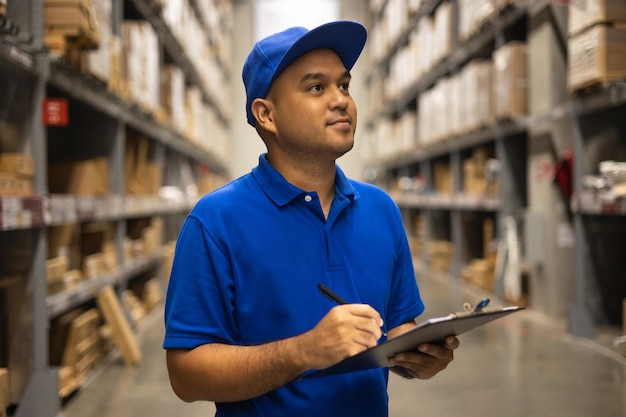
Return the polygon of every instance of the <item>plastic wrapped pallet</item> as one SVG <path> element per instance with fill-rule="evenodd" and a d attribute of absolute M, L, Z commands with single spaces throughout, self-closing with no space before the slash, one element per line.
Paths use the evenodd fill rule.
<path fill-rule="evenodd" d="M 626 2 L 623 0 L 574 0 L 570 2 L 568 9 L 568 34 L 571 36 L 578 34 L 592 26 L 599 23 L 620 22 L 626 22 Z"/>
<path fill-rule="evenodd" d="M 525 43 L 521 42 L 511 42 L 494 51 L 493 56 L 493 85 L 494 113 L 496 119 L 504 119 L 513 118 L 525 115 L 527 112 L 527 56 Z"/>
<path fill-rule="evenodd" d="M 569 39 L 568 46 L 569 57 L 568 78 L 567 83 L 568 89 L 572 92 L 626 78 L 626 28 L 597 25 Z"/>

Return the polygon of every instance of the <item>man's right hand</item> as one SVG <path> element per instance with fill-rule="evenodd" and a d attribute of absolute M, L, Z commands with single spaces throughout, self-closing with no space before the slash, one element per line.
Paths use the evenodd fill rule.
<path fill-rule="evenodd" d="M 379 313 L 370 306 L 363 304 L 347 304 L 337 306 L 331 309 L 313 329 L 302 335 L 302 349 L 311 362 L 311 368 L 323 369 L 333 365 L 348 357 L 352 356 L 376 345 L 382 334 L 383 321 Z"/>

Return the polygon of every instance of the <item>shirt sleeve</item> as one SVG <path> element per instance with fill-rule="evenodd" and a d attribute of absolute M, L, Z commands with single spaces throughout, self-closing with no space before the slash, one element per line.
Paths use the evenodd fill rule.
<path fill-rule="evenodd" d="M 223 251 L 201 223 L 191 214 L 183 224 L 177 242 L 165 303 L 165 331 L 164 348 L 180 348 L 191 349 L 203 344 L 212 343 L 234 343 L 235 325 L 232 312 L 233 287 L 230 282 L 231 273 L 229 263 Z"/>

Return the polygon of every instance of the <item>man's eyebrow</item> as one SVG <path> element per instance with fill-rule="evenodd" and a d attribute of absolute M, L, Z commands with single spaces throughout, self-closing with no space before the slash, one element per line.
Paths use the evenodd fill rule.
<path fill-rule="evenodd" d="M 321 80 L 327 78 L 328 78 L 328 74 L 322 73 L 316 72 L 318 73 L 308 73 L 304 75 L 301 79 L 301 83 L 304 83 L 308 81 L 315 80 Z M 345 78 L 350 79 L 351 79 L 351 74 L 349 71 L 345 71 L 341 76 L 340 78 L 345 79 Z"/>

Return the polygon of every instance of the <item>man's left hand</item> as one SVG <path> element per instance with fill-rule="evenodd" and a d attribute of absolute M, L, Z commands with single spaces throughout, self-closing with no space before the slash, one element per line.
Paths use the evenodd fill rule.
<path fill-rule="evenodd" d="M 402 367 L 404 372 L 397 372 L 406 377 L 412 377 L 420 379 L 429 379 L 447 367 L 454 357 L 454 350 L 458 348 L 459 344 L 459 340 L 453 336 L 448 336 L 442 344 L 431 343 L 427 343 L 419 345 L 417 351 L 405 352 L 399 353 L 389 359 L 389 364 L 392 372 L 396 366 Z"/>

